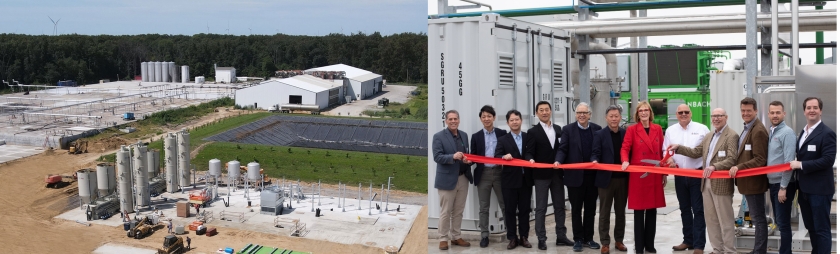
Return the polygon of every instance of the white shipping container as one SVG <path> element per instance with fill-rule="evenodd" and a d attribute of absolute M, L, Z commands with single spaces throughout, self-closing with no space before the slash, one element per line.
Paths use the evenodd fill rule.
<path fill-rule="evenodd" d="M 429 143 L 431 147 L 433 135 L 445 128 L 445 112 L 454 109 L 460 113 L 460 129 L 471 135 L 482 128 L 479 118 L 479 109 L 485 105 L 492 105 L 496 111 L 495 127 L 508 129 L 504 115 L 508 110 L 517 109 L 522 113 L 524 132 L 539 121 L 534 114 L 534 105 L 543 100 L 551 102 L 553 111 L 552 122 L 561 126 L 573 121 L 574 116 L 569 114 L 572 95 L 568 78 L 569 72 L 567 64 L 570 60 L 570 44 L 568 32 L 561 30 L 504 17 L 490 13 L 479 17 L 434 19 L 428 21 L 429 69 Z M 436 164 L 429 149 L 428 173 L 429 207 L 429 228 L 437 228 L 440 211 L 439 197 L 434 186 Z M 463 230 L 478 230 L 479 216 L 479 203 L 475 185 L 470 185 L 464 213 Z M 494 193 L 491 199 L 490 232 L 504 232 L 502 213 Z M 554 213 L 550 204 L 548 214 Z"/>

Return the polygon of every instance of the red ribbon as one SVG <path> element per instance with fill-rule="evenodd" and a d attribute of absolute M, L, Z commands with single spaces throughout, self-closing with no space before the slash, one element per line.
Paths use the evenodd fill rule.
<path fill-rule="evenodd" d="M 703 178 L 703 171 L 695 169 L 674 168 L 630 165 L 626 171 L 621 171 L 621 165 L 588 162 L 582 163 L 561 164 L 560 168 L 599 170 L 604 170 L 617 172 L 634 172 L 643 173 L 647 172 L 651 173 L 682 176 L 698 178 Z M 469 154 L 465 154 L 467 160 L 478 163 L 536 168 L 554 168 L 554 164 L 544 163 L 531 163 L 527 161 L 519 159 L 506 160 L 499 158 L 493 158 Z M 740 169 L 736 174 L 735 178 L 754 176 L 785 171 L 790 169 L 789 163 L 785 163 L 777 165 L 746 169 Z M 732 178 L 729 174 L 729 169 L 721 169 L 713 172 L 710 178 Z M 660 163 L 660 165 L 665 165 L 667 160 L 671 155 L 667 153 L 665 157 Z"/>

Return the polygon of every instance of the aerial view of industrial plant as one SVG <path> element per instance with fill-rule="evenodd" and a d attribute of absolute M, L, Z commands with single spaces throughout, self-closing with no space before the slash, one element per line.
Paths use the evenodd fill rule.
<path fill-rule="evenodd" d="M 326 0 L 297 2 L 155 1 L 136 2 L 76 2 L 52 1 L 48 4 L 17 1 L 0 3 L 0 8 L 15 12 L 0 18 L 0 181 L 0 244 L 9 253 L 426 253 L 427 232 L 428 76 L 425 1 L 370 1 L 359 3 Z"/>

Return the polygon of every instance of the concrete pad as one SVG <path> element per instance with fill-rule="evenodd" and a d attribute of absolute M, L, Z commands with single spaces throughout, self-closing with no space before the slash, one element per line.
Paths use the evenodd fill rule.
<path fill-rule="evenodd" d="M 96 249 L 91 253 L 96 254 L 110 254 L 114 253 L 129 254 L 153 254 L 157 253 L 157 250 L 139 248 L 135 247 L 127 246 L 111 243 L 106 244 Z"/>
<path fill-rule="evenodd" d="M 7 144 L 5 145 L 0 145 L 0 163 L 2 163 L 34 155 L 38 154 L 43 152 L 43 148 L 30 146 L 12 145 Z"/>
<path fill-rule="evenodd" d="M 378 100 L 382 98 L 388 98 L 391 103 L 397 102 L 402 103 L 406 103 L 410 98 L 410 92 L 417 88 L 414 86 L 392 85 L 388 85 L 381 90 L 383 91 L 372 97 L 367 98 L 363 100 L 357 100 L 350 103 L 339 106 L 326 112 L 322 112 L 322 114 L 341 116 L 354 116 L 358 117 L 364 110 L 382 110 L 377 107 Z"/>

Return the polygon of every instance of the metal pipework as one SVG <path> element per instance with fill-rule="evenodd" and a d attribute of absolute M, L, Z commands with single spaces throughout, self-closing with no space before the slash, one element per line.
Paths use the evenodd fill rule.
<path fill-rule="evenodd" d="M 771 56 L 771 62 L 772 76 L 779 76 L 778 55 L 778 4 L 778 0 L 771 0 L 771 45 L 772 45 L 770 54 Z"/>
<path fill-rule="evenodd" d="M 512 69 L 513 75 L 513 91 L 515 95 L 516 93 L 517 76 L 516 53 L 516 38 L 517 30 L 516 28 L 517 24 L 513 22 L 511 31 L 512 35 L 512 53 L 513 51 L 512 61 L 513 71 Z M 514 108 L 518 108 L 516 96 L 513 96 L 513 104 Z"/>
<path fill-rule="evenodd" d="M 357 211 L 358 210 L 361 210 L 361 196 L 362 186 L 360 182 L 359 184 L 358 201 L 359 202 L 358 207 Z"/>
<path fill-rule="evenodd" d="M 526 94 L 528 94 L 527 99 L 527 104 L 528 112 L 530 112 L 529 116 L 529 120 L 533 120 L 537 111 L 532 106 L 532 92 L 531 85 L 532 81 L 530 73 L 531 73 L 531 53 L 529 53 L 527 49 L 531 47 L 531 29 L 529 25 L 526 29 L 526 64 L 528 71 L 529 75 L 527 75 L 528 79 L 526 83 Z"/>
<path fill-rule="evenodd" d="M 799 9 L 799 0 L 791 0 L 791 43 L 793 48 L 791 50 L 791 56 L 792 62 L 790 70 L 791 74 L 795 76 L 795 72 L 796 68 L 799 64 Z M 835 24 L 836 26 L 836 19 Z"/>
<path fill-rule="evenodd" d="M 388 212 L 388 207 L 390 194 L 391 180 L 394 177 L 389 177 L 388 180 L 388 190 L 386 200 L 385 212 Z"/>

